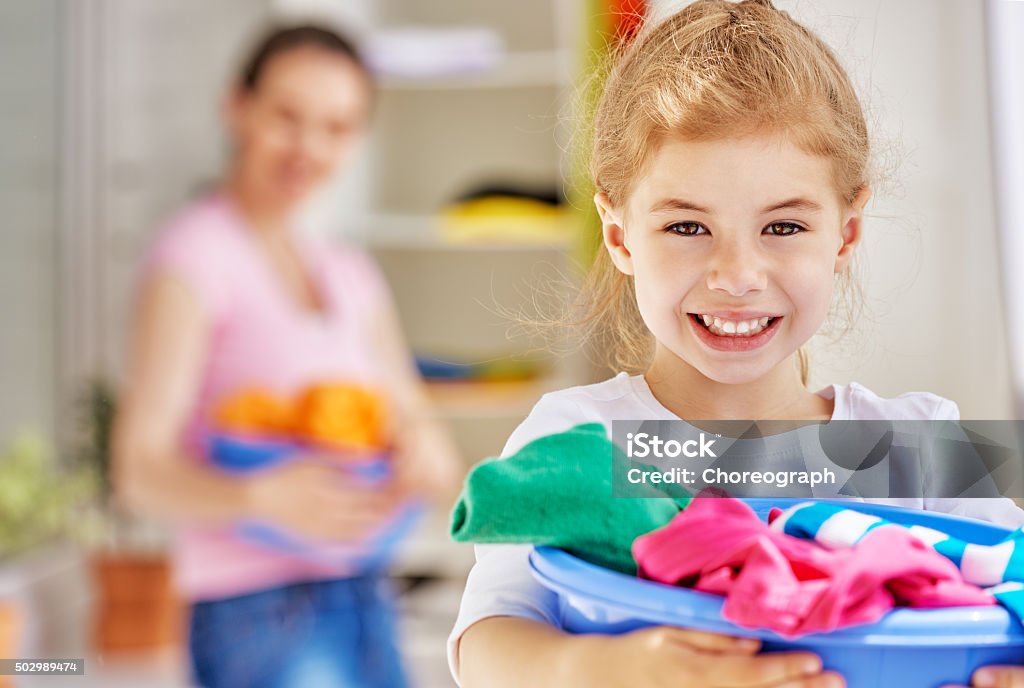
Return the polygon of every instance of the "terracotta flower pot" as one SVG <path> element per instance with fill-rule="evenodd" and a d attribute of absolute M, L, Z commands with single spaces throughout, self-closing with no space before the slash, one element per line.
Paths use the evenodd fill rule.
<path fill-rule="evenodd" d="M 0 658 L 16 658 L 20 654 L 23 629 L 23 620 L 20 609 L 15 603 L 6 601 L 0 599 Z M 0 688 L 13 688 L 13 680 L 9 677 L 0 676 Z"/>
<path fill-rule="evenodd" d="M 94 617 L 93 638 L 96 649 L 101 652 L 150 650 L 177 644 L 182 638 L 183 607 L 173 591 L 169 559 L 162 555 L 116 553 L 104 553 L 94 556 L 92 566 L 97 595 Z"/>

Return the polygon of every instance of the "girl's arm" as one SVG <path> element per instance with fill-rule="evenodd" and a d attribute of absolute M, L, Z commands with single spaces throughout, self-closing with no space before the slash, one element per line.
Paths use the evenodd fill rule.
<path fill-rule="evenodd" d="M 821 688 L 844 685 L 834 674 L 822 674 L 819 658 L 807 653 L 756 655 L 758 642 L 679 628 L 657 627 L 618 636 L 567 634 L 554 626 L 559 617 L 557 596 L 532 578 L 528 562 L 529 545 L 477 545 L 477 561 L 469 575 L 456 624 L 449 642 L 449 659 L 453 673 L 464 688 L 550 687 L 623 688 L 637 685 L 700 688 L 707 686 L 786 686 L 790 688 Z"/>
<path fill-rule="evenodd" d="M 460 646 L 462 688 L 517 688 L 521 686 L 563 688 L 629 688 L 640 685 L 651 688 L 762 687 L 777 686 L 789 688 L 839 688 L 845 684 L 836 674 L 821 673 L 821 661 L 813 654 L 802 652 L 757 655 L 758 641 L 671 627 L 657 627 L 636 631 L 619 636 L 566 634 L 539 621 L 510 617 L 491 617 L 474 624 L 464 633 Z"/>

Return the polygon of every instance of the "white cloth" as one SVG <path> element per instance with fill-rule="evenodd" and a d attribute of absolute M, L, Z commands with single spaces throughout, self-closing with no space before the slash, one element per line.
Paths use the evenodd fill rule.
<path fill-rule="evenodd" d="M 465 630 L 478 621 L 493 616 L 512 616 L 538 620 L 557 626 L 560 618 L 556 595 L 535 581 L 528 568 L 529 545 L 476 545 L 476 563 L 468 577 L 458 616 L 448 641 L 448 658 L 453 677 L 459 682 L 458 643 Z M 501 456 L 509 456 L 539 437 L 566 431 L 581 423 L 600 422 L 607 428 L 610 436 L 612 420 L 681 420 L 654 397 L 643 376 L 622 373 L 604 382 L 565 389 L 544 395 L 507 441 Z M 954 402 L 927 392 L 907 393 L 891 399 L 882 398 L 856 382 L 849 385 L 832 385 L 817 392 L 821 397 L 835 400 L 832 420 L 959 420 L 959 410 Z M 1013 528 L 1024 525 L 1024 512 L 1008 499 L 903 499 L 864 499 L 868 502 L 936 511 L 977 518 Z"/>

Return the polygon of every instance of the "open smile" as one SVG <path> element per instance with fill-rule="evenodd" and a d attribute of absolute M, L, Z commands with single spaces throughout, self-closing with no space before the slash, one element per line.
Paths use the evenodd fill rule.
<path fill-rule="evenodd" d="M 774 315 L 762 315 L 738 319 L 733 319 L 707 314 L 688 313 L 689 319 L 699 339 L 709 347 L 721 351 L 749 351 L 757 349 L 768 343 L 776 332 L 783 317 Z"/>

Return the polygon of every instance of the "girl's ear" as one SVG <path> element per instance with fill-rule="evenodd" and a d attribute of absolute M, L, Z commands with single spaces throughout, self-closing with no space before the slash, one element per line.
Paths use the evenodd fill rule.
<path fill-rule="evenodd" d="M 594 199 L 602 224 L 603 243 L 617 269 L 627 275 L 633 275 L 632 258 L 631 254 L 625 243 L 625 233 L 621 220 L 612 208 L 610 200 L 605 192 L 601 191 L 595 194 Z"/>
<path fill-rule="evenodd" d="M 852 202 L 841 231 L 842 242 L 838 251 L 834 271 L 839 274 L 847 267 L 851 260 L 855 250 L 861 239 L 863 215 L 864 208 L 871 195 L 870 187 L 865 186 L 858 193 Z"/>

